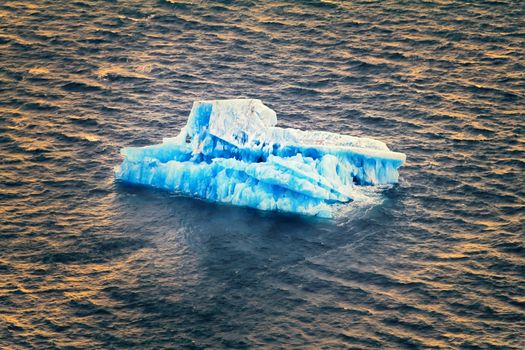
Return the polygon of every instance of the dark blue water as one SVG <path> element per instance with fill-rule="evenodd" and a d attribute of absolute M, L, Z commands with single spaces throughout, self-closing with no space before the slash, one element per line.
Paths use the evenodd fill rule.
<path fill-rule="evenodd" d="M 525 3 L 521 1 L 220 1 L 3 1 L 0 7 L 0 349 L 202 349 L 206 348 L 389 349 L 525 349 Z M 211 204 L 154 190 L 116 185 L 111 169 L 120 162 L 119 149 L 124 146 L 153 144 L 178 133 L 195 99 L 258 97 L 279 114 L 280 126 L 322 130 L 380 139 L 409 157 L 398 185 L 384 192 L 382 204 L 355 210 L 332 222 Z"/>

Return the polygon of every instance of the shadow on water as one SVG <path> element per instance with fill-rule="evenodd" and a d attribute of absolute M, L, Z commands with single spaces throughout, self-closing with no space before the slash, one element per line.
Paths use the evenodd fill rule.
<path fill-rule="evenodd" d="M 114 204 L 124 231 L 141 235 L 155 245 L 155 251 L 148 258 L 155 266 L 156 272 L 149 269 L 138 280 L 137 285 L 118 284 L 106 290 L 112 298 L 132 308 L 139 308 L 144 316 L 140 324 L 146 329 L 170 320 L 170 327 L 176 327 L 180 344 L 191 344 L 192 339 L 210 339 L 213 344 L 221 344 L 226 347 L 244 347 L 243 335 L 256 334 L 258 325 L 279 322 L 279 318 L 289 312 L 297 312 L 307 301 L 289 290 L 289 286 L 300 286 L 303 282 L 300 277 L 291 273 L 295 267 L 308 263 L 309 259 L 317 257 L 343 246 L 351 245 L 362 237 L 359 233 L 367 228 L 364 220 L 358 218 L 347 232 L 341 232 L 338 221 L 258 211 L 250 209 L 216 204 L 171 194 L 163 191 L 117 183 L 115 187 L 117 194 Z M 156 285 L 156 289 L 152 291 L 150 285 Z M 232 339 L 232 329 L 237 335 Z"/>
<path fill-rule="evenodd" d="M 229 247 L 249 252 L 256 256 L 263 254 L 267 250 L 285 260 L 292 259 L 293 256 L 305 256 L 313 247 L 328 246 L 335 240 L 337 246 L 342 241 L 336 237 L 344 236 L 345 240 L 351 239 L 351 234 L 341 234 L 337 221 L 283 213 L 267 212 L 246 208 L 217 204 L 178 195 L 159 190 L 120 183 L 116 183 L 117 195 L 115 201 L 121 221 L 129 231 L 145 228 L 153 233 L 151 239 L 155 239 L 155 232 L 177 232 L 183 236 L 188 245 L 198 254 L 207 249 L 209 254 L 225 254 L 223 250 Z M 304 245 L 305 242 L 312 242 L 310 247 Z M 294 243 L 301 243 L 294 247 Z"/>

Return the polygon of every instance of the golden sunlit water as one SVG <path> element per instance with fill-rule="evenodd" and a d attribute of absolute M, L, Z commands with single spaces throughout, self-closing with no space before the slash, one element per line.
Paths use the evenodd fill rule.
<path fill-rule="evenodd" d="M 14 1 L 0 1 L 0 349 L 525 349 L 525 2 L 517 1 L 212 1 Z M 400 169 L 400 184 L 379 193 L 379 204 L 352 208 L 334 220 L 326 221 L 216 205 L 155 190 L 114 183 L 113 167 L 121 162 L 119 148 L 152 144 L 178 134 L 195 99 L 257 97 L 278 113 L 280 126 L 321 130 L 379 139 L 408 156 L 406 166 Z"/>

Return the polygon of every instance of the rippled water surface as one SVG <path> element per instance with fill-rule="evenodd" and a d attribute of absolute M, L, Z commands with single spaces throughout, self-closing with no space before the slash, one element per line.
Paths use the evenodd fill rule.
<path fill-rule="evenodd" d="M 464 349 L 525 349 L 525 3 L 521 1 L 244 1 L 3 1 L 0 7 L 0 349 L 162 349 L 247 348 L 368 349 L 379 348 Z M 381 205 L 355 209 L 330 222 L 211 204 L 150 189 L 131 187 L 113 182 L 112 168 L 120 162 L 119 147 L 159 143 L 162 137 L 174 136 L 184 124 L 194 99 L 258 97 L 278 113 L 281 126 L 324 130 L 379 139 L 408 156 L 399 185 L 383 192 Z"/>

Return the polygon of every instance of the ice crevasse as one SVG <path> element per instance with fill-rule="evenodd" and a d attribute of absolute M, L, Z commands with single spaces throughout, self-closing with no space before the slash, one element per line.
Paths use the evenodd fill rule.
<path fill-rule="evenodd" d="M 405 154 L 391 151 L 383 142 L 367 138 L 361 138 L 321 131 L 304 131 L 296 129 L 276 127 L 277 121 L 276 113 L 257 99 L 195 101 L 186 124 L 176 137 L 164 139 L 161 144 L 142 147 L 127 147 L 120 150 L 124 161 L 114 169 L 117 180 L 159 188 L 211 201 L 266 210 L 288 212 L 324 217 L 332 217 L 337 206 L 348 202 L 362 200 L 366 195 L 365 187 L 396 183 L 398 179 L 398 169 L 406 160 Z"/>

